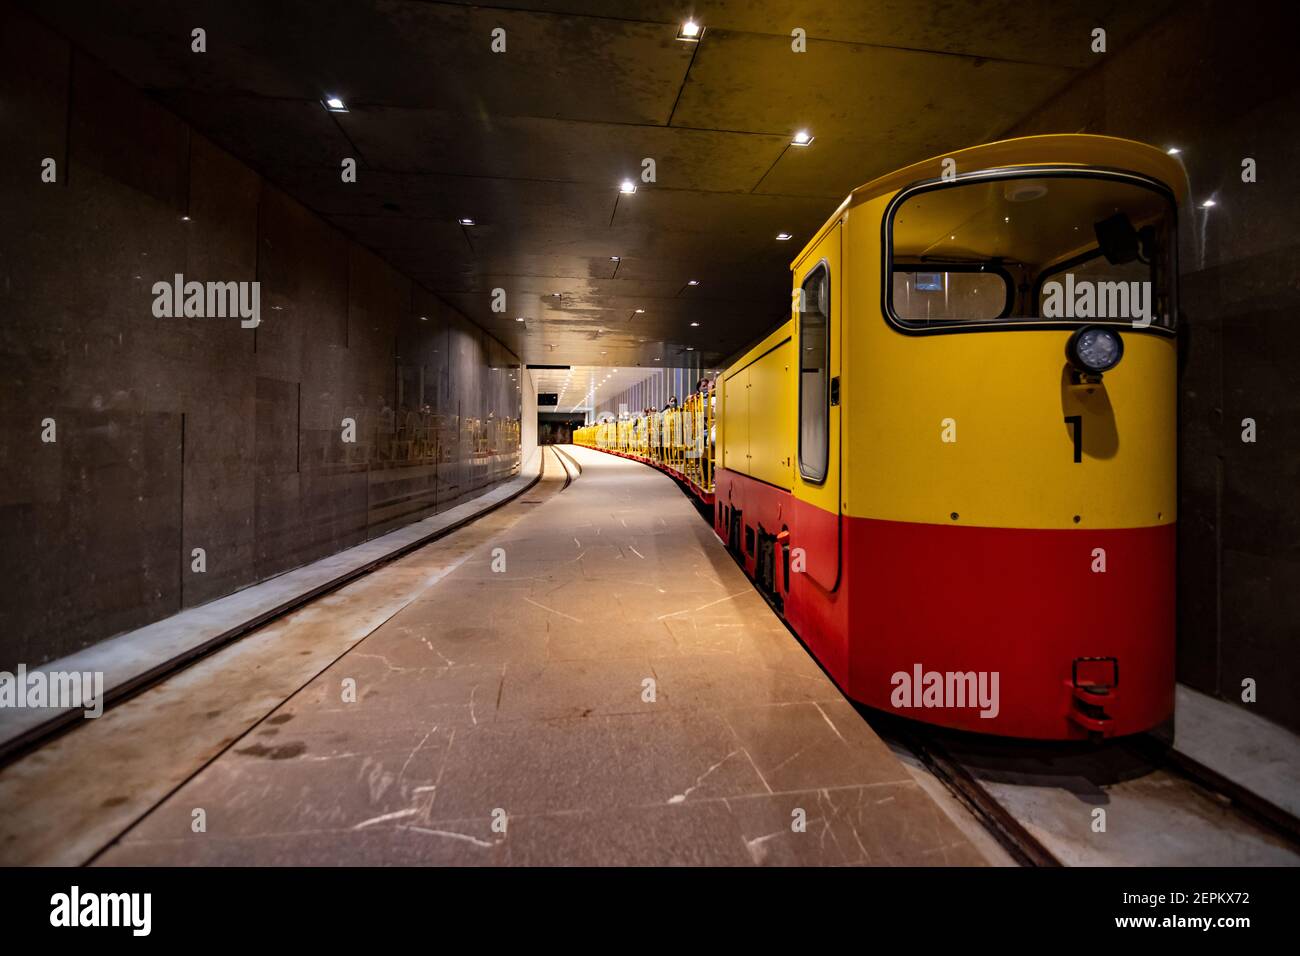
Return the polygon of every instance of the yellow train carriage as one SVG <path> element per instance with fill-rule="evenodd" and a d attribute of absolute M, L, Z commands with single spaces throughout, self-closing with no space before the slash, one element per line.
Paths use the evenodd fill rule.
<path fill-rule="evenodd" d="M 651 414 L 612 420 L 574 429 L 573 443 L 635 459 L 657 467 L 679 480 L 706 505 L 712 505 L 715 455 L 715 397 L 709 388 L 686 397 L 680 404 Z"/>

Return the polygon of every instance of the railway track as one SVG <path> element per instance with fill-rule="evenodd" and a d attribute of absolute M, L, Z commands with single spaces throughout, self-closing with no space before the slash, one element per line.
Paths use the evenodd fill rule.
<path fill-rule="evenodd" d="M 1040 824 L 1038 836 L 1017 812 L 1017 803 L 1034 803 L 1007 797 L 1013 787 L 1044 788 L 1059 786 L 1059 782 L 1037 770 L 1042 761 L 1063 753 L 1067 761 L 1083 759 L 1094 768 L 1096 802 L 1107 804 L 1114 788 L 1164 772 L 1177 787 L 1185 788 L 1184 800 L 1204 801 L 1232 815 L 1238 829 L 1251 831 L 1278 850 L 1272 864 L 1289 850 L 1293 862 L 1300 863 L 1300 819 L 1172 748 L 1150 734 L 1101 743 L 1086 752 L 1087 743 L 1077 747 L 992 740 L 920 725 L 902 718 L 859 708 L 865 720 L 884 738 L 910 751 L 975 817 L 1017 863 L 1023 866 L 1068 866 L 1061 849 L 1069 850 L 1069 839 L 1046 833 Z M 1212 819 L 1201 820 L 1205 833 L 1179 831 L 1178 845 L 1205 840 L 1207 857 L 1214 830 L 1223 829 Z M 1151 815 L 1165 816 L 1167 806 L 1177 803 L 1166 786 L 1158 797 L 1149 797 Z M 1149 865 L 1186 864 L 1186 859 L 1161 859 L 1158 839 Z M 1014 755 L 1018 751 L 1023 755 L 1018 769 Z M 1112 861 L 1120 866 L 1133 861 L 1126 859 Z M 996 781 L 995 787 L 986 785 L 985 778 Z M 1080 862 L 1106 863 L 1102 858 Z M 1206 864 L 1224 862 L 1210 858 Z"/>
<path fill-rule="evenodd" d="M 1300 818 L 1186 755 L 1166 745 L 1151 735 L 1142 735 L 1122 742 L 1148 757 L 1165 769 L 1178 775 L 1204 790 L 1230 802 L 1236 811 L 1259 827 L 1271 831 L 1300 851 Z"/>
<path fill-rule="evenodd" d="M 921 727 L 907 727 L 903 720 L 885 717 L 867 721 L 879 732 L 878 722 L 887 721 L 893 726 L 888 735 L 911 751 L 916 757 L 972 814 L 1017 863 L 1023 866 L 1046 867 L 1060 867 L 1064 865 L 1050 849 L 1036 837 L 964 766 L 949 753 L 942 743 L 926 734 Z"/>
<path fill-rule="evenodd" d="M 566 479 L 564 488 L 568 487 L 575 475 L 580 477 L 583 470 L 581 464 L 571 455 L 557 445 L 552 445 L 551 447 L 561 459 L 561 463 L 566 472 Z M 572 465 L 572 471 L 568 467 Z"/>

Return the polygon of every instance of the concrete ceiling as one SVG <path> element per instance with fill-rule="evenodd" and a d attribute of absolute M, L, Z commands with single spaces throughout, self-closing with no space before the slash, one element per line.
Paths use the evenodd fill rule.
<path fill-rule="evenodd" d="M 1089 47 L 1092 29 L 1104 26 L 1112 50 L 1169 7 L 1169 2 L 911 2 L 907 0 L 718 0 L 692 3 L 500 0 L 492 7 L 411 0 L 203 0 L 179 4 L 171 0 L 28 0 L 34 12 L 299 200 L 464 312 L 530 363 L 631 367 L 677 362 L 689 345 L 712 365 L 766 331 L 788 308 L 789 260 L 852 187 L 907 163 L 996 137 L 1096 61 Z M 619 181 L 637 177 L 644 157 L 656 159 L 657 181 L 620 196 Z M 698 44 L 676 40 L 679 25 L 691 13 L 706 29 Z M 344 156 L 358 159 L 358 183 L 344 184 L 338 172 Z M 327 92 L 345 99 L 349 113 L 328 113 L 319 102 Z M 807 53 L 792 53 L 790 33 L 797 26 L 807 31 Z M 812 146 L 792 149 L 789 137 L 800 128 L 816 135 Z M 207 53 L 189 51 L 194 26 L 207 32 Z M 492 30 L 506 30 L 506 53 L 490 52 Z M 494 288 L 507 291 L 507 312 L 490 311 Z"/>
<path fill-rule="evenodd" d="M 529 369 L 538 394 L 553 393 L 558 395 L 557 406 L 540 407 L 540 411 L 553 411 L 565 413 L 583 411 L 594 408 L 600 399 L 615 396 L 656 373 L 657 368 L 631 367 L 602 365 L 598 366 L 575 366 L 559 369 Z"/>

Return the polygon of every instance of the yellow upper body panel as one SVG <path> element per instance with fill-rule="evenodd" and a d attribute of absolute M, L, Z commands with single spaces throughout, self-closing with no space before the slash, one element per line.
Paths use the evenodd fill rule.
<path fill-rule="evenodd" d="M 846 514 L 890 520 L 987 527 L 1081 529 L 1145 527 L 1173 522 L 1176 508 L 1176 339 L 1160 331 L 1119 331 L 1125 346 L 1123 359 L 1096 384 L 1074 384 L 1065 356 L 1071 329 L 1009 328 L 915 335 L 902 333 L 882 313 L 881 219 L 891 196 L 882 196 L 852 209 L 846 216 L 845 298 L 854 308 L 844 326 L 846 356 L 842 388 L 845 442 L 842 506 Z M 1078 462 L 1075 458 L 1075 433 L 1081 428 Z"/>
<path fill-rule="evenodd" d="M 719 388 L 721 403 L 718 440 L 721 448 L 721 466 L 787 490 L 792 484 L 795 397 L 793 367 L 792 323 L 786 323 L 724 373 Z"/>
<path fill-rule="evenodd" d="M 852 192 L 792 263 L 794 291 L 823 259 L 831 265 L 832 300 L 828 374 L 838 379 L 840 403 L 829 411 L 830 472 L 823 483 L 804 480 L 798 463 L 799 373 L 768 378 L 761 409 L 752 404 L 754 363 L 786 340 L 797 355 L 800 345 L 799 312 L 722 374 L 725 408 L 718 428 L 723 466 L 764 479 L 827 511 L 888 520 L 988 527 L 1084 529 L 1142 527 L 1173 522 L 1176 503 L 1176 342 L 1167 332 L 1122 330 L 1125 357 L 1098 382 L 1079 385 L 1071 379 L 1064 352 L 1071 330 L 1032 327 L 980 329 L 951 334 L 906 334 L 887 321 L 882 310 L 882 221 L 888 204 L 900 190 L 919 181 L 940 179 L 950 158 L 958 174 L 1020 166 L 1074 166 L 1128 171 L 1165 183 L 1180 201 L 1186 194 L 1186 178 L 1179 161 L 1150 146 L 1116 138 L 1073 134 L 1029 137 L 960 150 L 878 178 Z M 780 481 L 756 473 L 748 462 L 756 442 L 795 457 Z M 784 411 L 771 407 L 768 393 L 781 396 Z M 738 418 L 744 386 L 744 418 Z"/>
<path fill-rule="evenodd" d="M 1176 507 L 1176 340 L 1150 332 L 1126 334 L 1124 358 L 1096 384 L 1073 385 L 1064 358 L 1069 331 L 1029 329 L 921 336 L 902 335 L 888 326 L 876 311 L 874 328 L 863 329 L 859 350 L 852 352 L 842 392 L 850 409 L 844 495 L 847 513 L 890 520 L 1012 528 L 1124 528 L 1172 523 Z M 1074 460 L 1076 431 L 1081 429 L 1078 460 Z"/>

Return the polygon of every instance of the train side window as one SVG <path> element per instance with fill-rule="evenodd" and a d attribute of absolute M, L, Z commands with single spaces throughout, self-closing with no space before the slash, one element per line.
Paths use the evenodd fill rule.
<path fill-rule="evenodd" d="M 799 324 L 800 373 L 799 378 L 799 462 L 801 475 L 809 481 L 820 482 L 826 479 L 828 465 L 829 403 L 829 348 L 830 302 L 829 271 L 824 261 L 811 271 L 801 286 Z"/>

